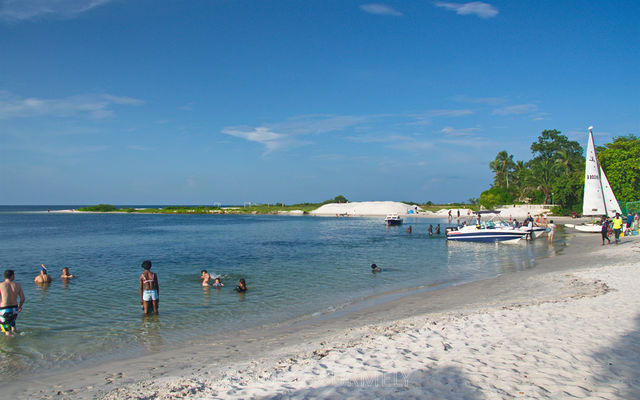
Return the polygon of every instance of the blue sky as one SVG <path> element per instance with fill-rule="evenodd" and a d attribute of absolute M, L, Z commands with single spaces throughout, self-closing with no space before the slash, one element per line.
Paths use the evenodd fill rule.
<path fill-rule="evenodd" d="M 557 129 L 586 146 L 586 128 L 593 124 L 596 143 L 603 144 L 617 136 L 640 132 L 640 8 L 636 1 L 489 1 L 485 2 L 304 0 L 288 1 L 210 0 L 206 1 L 96 0 L 0 0 L 0 204 L 225 204 L 320 201 L 342 194 L 351 200 L 464 201 L 489 188 L 493 177 L 487 164 L 503 149 L 526 161 L 531 156 L 529 147 L 543 129 Z"/>

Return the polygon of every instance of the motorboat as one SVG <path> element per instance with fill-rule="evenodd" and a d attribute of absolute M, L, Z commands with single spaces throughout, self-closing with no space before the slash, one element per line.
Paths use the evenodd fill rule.
<path fill-rule="evenodd" d="M 492 222 L 488 222 L 477 225 L 471 225 L 447 228 L 446 233 L 447 240 L 456 241 L 479 242 L 517 242 L 527 235 L 527 231 L 519 229 L 514 229 L 513 227 L 496 225 Z"/>
<path fill-rule="evenodd" d="M 527 235 L 529 232 L 527 228 L 515 228 L 498 219 L 496 213 L 491 211 L 481 211 L 476 213 L 478 217 L 477 225 L 463 225 L 455 227 L 450 227 L 446 229 L 446 234 L 447 240 L 456 241 L 481 242 L 517 242 Z M 481 214 L 494 214 L 491 219 L 485 222 L 480 221 Z"/>
<path fill-rule="evenodd" d="M 390 214 L 386 216 L 385 221 L 385 222 L 387 226 L 391 226 L 402 225 L 403 221 L 397 214 Z"/>

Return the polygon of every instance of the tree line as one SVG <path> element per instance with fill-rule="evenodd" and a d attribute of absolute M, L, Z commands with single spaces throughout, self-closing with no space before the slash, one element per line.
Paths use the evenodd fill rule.
<path fill-rule="evenodd" d="M 560 130 L 544 130 L 530 148 L 533 156 L 529 161 L 514 160 L 514 156 L 505 150 L 499 152 L 494 160 L 489 163 L 489 167 L 494 174 L 493 186 L 480 194 L 480 204 L 488 209 L 498 205 L 518 203 L 554 204 L 554 214 L 568 214 L 573 211 L 581 212 L 583 198 L 585 161 L 582 147 L 578 142 L 569 140 Z M 623 205 L 630 201 L 640 200 L 640 138 L 629 135 L 614 138 L 613 142 L 596 147 L 597 157 L 619 202 Z"/>

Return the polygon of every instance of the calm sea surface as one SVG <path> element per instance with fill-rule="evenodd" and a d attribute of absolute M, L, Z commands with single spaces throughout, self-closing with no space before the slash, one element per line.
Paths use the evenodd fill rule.
<path fill-rule="evenodd" d="M 18 319 L 19 337 L 0 337 L 0 377 L 8 377 L 19 373 L 60 367 L 85 361 L 98 361 L 155 351 L 205 335 L 328 312 L 365 298 L 394 290 L 421 287 L 436 287 L 485 278 L 534 266 L 532 261 L 549 253 L 545 240 L 515 244 L 447 243 L 444 235 L 429 237 L 426 232 L 429 224 L 447 226 L 447 220 L 405 218 L 405 226 L 386 229 L 382 218 L 332 218 L 301 216 L 78 214 L 48 213 L 58 207 L 18 207 L 0 206 L 0 269 L 13 268 L 28 300 Z M 160 283 L 160 316 L 143 318 L 139 303 L 138 284 L 141 261 L 151 259 Z M 226 286 L 220 289 L 202 287 L 199 277 L 201 268 L 221 278 Z M 47 266 L 55 280 L 45 288 L 32 283 L 42 262 Z M 233 289 L 241 277 L 246 279 L 250 291 L 239 295 Z M 62 267 L 69 267 L 75 278 L 66 284 L 59 278 Z M 384 272 L 372 275 L 369 265 L 376 262 Z M 409 223 L 413 228 L 412 235 L 404 231 Z"/>

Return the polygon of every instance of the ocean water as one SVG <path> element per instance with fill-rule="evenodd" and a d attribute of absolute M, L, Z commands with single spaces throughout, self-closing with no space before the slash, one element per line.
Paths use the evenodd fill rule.
<path fill-rule="evenodd" d="M 46 206 L 29 208 L 0 206 L 0 269 L 14 269 L 28 299 L 18 319 L 19 336 L 0 338 L 0 379 L 36 371 L 142 354 L 221 332 L 323 314 L 371 297 L 392 291 L 424 287 L 433 288 L 486 278 L 535 266 L 535 260 L 551 252 L 544 239 L 532 243 L 502 244 L 447 243 L 443 233 L 448 220 L 405 218 L 405 226 L 386 228 L 382 218 L 336 218 L 301 216 L 82 214 L 49 213 Z M 160 284 L 160 315 L 145 317 L 140 309 L 138 283 L 142 260 L 151 259 Z M 225 288 L 202 288 L 199 277 L 201 268 L 221 277 Z M 55 281 L 44 287 L 33 284 L 41 263 L 46 265 Z M 441 223 L 443 235 L 428 237 L 427 226 Z M 249 290 L 245 295 L 233 290 L 240 278 L 246 279 Z M 69 267 L 75 278 L 65 283 L 59 278 L 62 267 Z M 377 274 L 370 273 L 370 263 L 375 263 L 384 270 Z M 409 223 L 413 229 L 412 235 L 405 232 Z"/>

